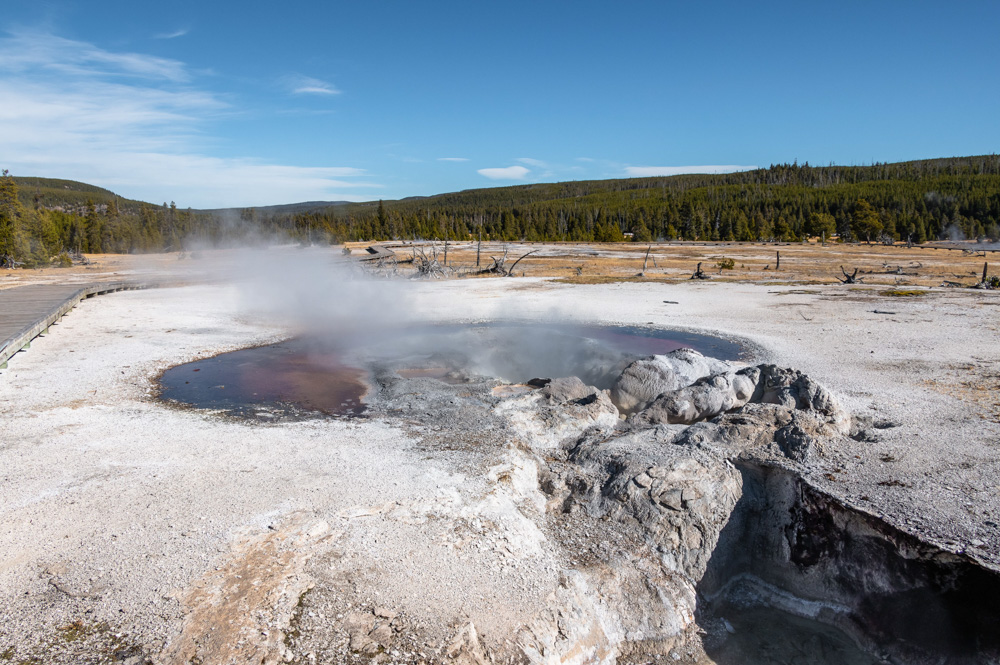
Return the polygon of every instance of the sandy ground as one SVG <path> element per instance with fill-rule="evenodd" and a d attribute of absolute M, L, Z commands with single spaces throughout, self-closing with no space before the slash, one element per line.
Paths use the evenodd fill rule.
<path fill-rule="evenodd" d="M 470 620 L 487 636 L 521 624 L 556 583 L 563 556 L 518 515 L 515 498 L 496 493 L 487 479 L 504 466 L 504 448 L 467 452 L 428 444 L 434 433 L 385 420 L 320 420 L 260 426 L 165 406 L 151 397 L 155 375 L 170 365 L 280 338 L 287 330 L 248 315 L 233 287 L 218 284 L 114 293 L 85 301 L 0 372 L 0 656 L 18 662 L 33 653 L 48 653 L 47 662 L 189 662 L 209 647 L 192 637 L 225 629 L 215 662 L 314 658 L 290 652 L 286 636 L 303 593 L 319 582 L 342 591 L 323 620 L 342 627 L 360 606 L 407 618 L 407 628 L 434 645 L 434 625 L 456 630 Z M 528 278 L 423 282 L 406 291 L 407 308 L 431 320 L 526 319 L 642 324 L 709 331 L 747 341 L 751 359 L 799 368 L 822 382 L 860 419 L 875 422 L 878 436 L 828 450 L 809 467 L 812 481 L 904 529 L 1000 565 L 1000 356 L 997 293 L 938 288 L 910 297 L 886 296 L 885 287 L 807 286 L 713 282 L 571 284 Z M 93 658 L 81 660 L 75 645 L 92 643 Z"/>

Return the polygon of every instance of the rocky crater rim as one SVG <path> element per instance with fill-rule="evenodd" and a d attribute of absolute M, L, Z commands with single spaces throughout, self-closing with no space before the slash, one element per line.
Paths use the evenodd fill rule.
<path fill-rule="evenodd" d="M 909 533 L 824 491 L 807 480 L 808 464 L 822 457 L 833 439 L 857 441 L 866 427 L 893 427 L 893 423 L 854 421 L 829 391 L 799 371 L 770 364 L 739 366 L 684 349 L 630 362 L 610 389 L 600 390 L 575 376 L 533 381 L 535 390 L 503 396 L 495 408 L 521 436 L 520 454 L 535 464 L 546 513 L 557 523 L 611 524 L 644 540 L 647 550 L 612 552 L 575 570 L 582 578 L 567 578 L 556 598 L 555 616 L 588 616 L 588 601 L 618 612 L 599 632 L 570 638 L 535 625 L 522 643 L 526 654 L 570 653 L 584 642 L 620 657 L 683 652 L 687 659 L 701 650 L 725 663 L 733 626 L 753 611 L 766 610 L 806 622 L 784 635 L 777 627 L 770 638 L 792 650 L 804 624 L 812 626 L 816 662 L 992 662 L 1000 652 L 1000 614 L 989 599 L 1000 589 L 999 571 L 961 552 L 952 552 Z M 823 653 L 837 653 L 839 660 L 823 660 Z"/>
<path fill-rule="evenodd" d="M 550 367 L 576 372 L 530 371 L 537 357 L 550 362 L 555 343 L 524 351 L 514 342 L 471 345 L 468 328 L 456 327 L 444 345 L 396 344 L 390 352 L 351 350 L 353 361 L 370 368 L 369 414 L 445 431 L 437 440 L 467 441 L 475 423 L 463 419 L 465 410 L 483 409 L 514 438 L 487 477 L 515 513 L 508 542 L 556 542 L 568 553 L 579 544 L 569 535 L 615 532 L 640 545 L 603 548 L 568 560 L 557 587 L 518 632 L 514 647 L 479 638 L 472 623 L 461 630 L 448 655 L 479 663 L 511 659 L 529 662 L 616 662 L 668 654 L 679 662 L 728 662 L 744 635 L 738 630 L 754 612 L 775 612 L 797 630 L 773 627 L 769 648 L 792 649 L 805 630 L 814 643 L 806 656 L 814 662 L 966 663 L 993 662 L 1000 656 L 1000 612 L 992 601 L 1000 591 L 1000 572 L 962 552 L 950 551 L 907 532 L 824 491 L 807 479 L 809 464 L 823 457 L 832 442 L 862 441 L 865 429 L 892 426 L 853 418 L 830 391 L 799 371 L 767 363 L 753 365 L 714 358 L 689 348 L 636 357 L 621 354 L 608 366 L 611 353 L 588 342 Z M 494 378 L 502 365 L 525 368 L 524 390 L 495 391 L 511 382 Z M 368 632 L 350 641 L 363 651 L 378 642 Z M 741 662 L 764 662 L 750 654 Z"/>

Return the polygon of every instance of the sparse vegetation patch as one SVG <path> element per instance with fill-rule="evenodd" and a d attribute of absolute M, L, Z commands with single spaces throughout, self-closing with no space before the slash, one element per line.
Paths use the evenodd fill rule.
<path fill-rule="evenodd" d="M 731 258 L 726 258 L 722 257 L 724 258 L 719 258 L 715 265 L 720 270 L 731 270 L 735 268 L 735 260 Z"/>

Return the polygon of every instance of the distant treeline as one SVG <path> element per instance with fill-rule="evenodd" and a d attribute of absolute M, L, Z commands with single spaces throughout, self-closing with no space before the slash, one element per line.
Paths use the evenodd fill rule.
<path fill-rule="evenodd" d="M 1000 237 L 1000 155 L 988 155 L 852 167 L 785 164 L 739 173 L 554 183 L 482 189 L 392 201 L 336 205 L 304 212 L 284 213 L 252 208 L 212 213 L 178 209 L 173 203 L 160 206 L 121 198 L 107 190 L 77 182 L 37 178 L 0 177 L 0 262 L 42 265 L 64 252 L 139 252 L 187 249 L 199 243 L 224 244 L 279 234 L 301 241 L 337 242 L 349 240 L 450 239 L 605 241 L 701 240 L 794 241 L 817 235 L 849 241 L 921 241 L 960 237 Z"/>
<path fill-rule="evenodd" d="M 204 244 L 219 244 L 238 241 L 250 233 L 255 236 L 274 230 L 268 220 L 256 223 L 252 229 L 245 224 L 234 222 L 226 215 L 216 215 L 178 209 L 174 203 L 159 205 L 124 199 L 105 189 L 73 181 L 38 178 L 15 178 L 4 172 L 0 180 L 0 266 L 21 265 L 28 268 L 46 265 L 56 259 L 67 264 L 72 253 L 122 253 L 167 251 L 187 249 Z"/>
<path fill-rule="evenodd" d="M 793 241 L 816 235 L 855 241 L 899 240 L 917 242 L 958 236 L 969 238 L 1000 236 L 1000 155 L 850 167 L 785 164 L 741 173 L 556 183 L 473 190 L 401 201 L 341 205 L 330 209 L 289 216 L 290 226 L 299 230 L 320 229 L 341 240 L 394 239 L 466 239 L 478 237 L 507 240 L 634 241 L 671 240 Z"/>

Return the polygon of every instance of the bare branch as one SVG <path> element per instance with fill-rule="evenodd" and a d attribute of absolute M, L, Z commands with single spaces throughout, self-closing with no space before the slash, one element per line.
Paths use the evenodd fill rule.
<path fill-rule="evenodd" d="M 519 262 L 528 256 L 535 253 L 540 250 L 536 249 L 526 253 L 516 260 L 507 271 L 507 276 L 513 276 L 514 269 Z"/>

